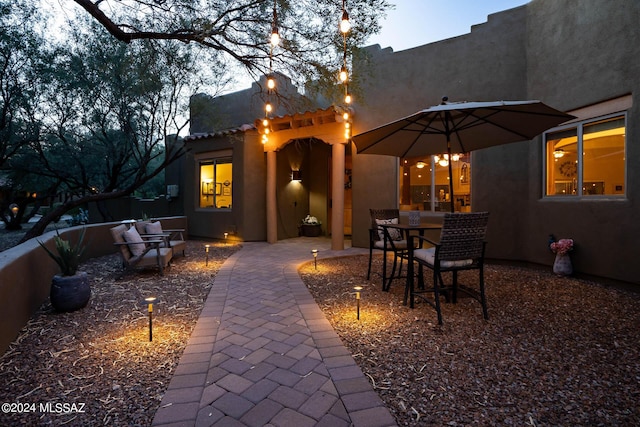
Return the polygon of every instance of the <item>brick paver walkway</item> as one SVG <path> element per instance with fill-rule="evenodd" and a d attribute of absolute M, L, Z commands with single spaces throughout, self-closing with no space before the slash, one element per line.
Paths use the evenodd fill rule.
<path fill-rule="evenodd" d="M 330 240 L 321 238 L 295 238 L 272 244 L 253 242 L 246 243 L 242 249 L 227 260 L 217 275 L 200 317 L 153 421 L 153 426 L 278 426 L 295 427 L 318 426 L 354 426 L 371 427 L 396 425 L 395 421 L 315 302 L 298 275 L 297 268 L 300 263 L 311 260 L 310 249 L 319 248 L 319 259 L 366 252 L 355 248 L 334 252 L 330 251 Z"/>

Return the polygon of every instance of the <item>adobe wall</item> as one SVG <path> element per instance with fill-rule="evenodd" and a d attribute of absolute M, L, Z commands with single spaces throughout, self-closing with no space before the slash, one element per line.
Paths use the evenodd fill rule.
<path fill-rule="evenodd" d="M 526 5 L 489 16 L 487 23 L 474 26 L 470 34 L 399 52 L 375 46 L 365 49 L 370 56 L 371 69 L 355 68 L 354 73 L 366 79 L 362 98 L 357 100 L 354 127 L 354 135 L 438 103 L 444 94 L 452 101 L 477 101 L 538 99 L 556 108 L 566 111 L 606 101 L 623 95 L 640 93 L 640 44 L 632 42 L 640 39 L 640 28 L 637 24 L 640 8 L 638 0 L 587 0 L 575 1 L 533 0 Z M 627 198 L 612 200 L 543 200 L 542 138 L 483 150 L 472 153 L 472 210 L 490 210 L 487 255 L 492 258 L 552 265 L 553 257 L 547 246 L 548 234 L 576 239 L 577 248 L 573 254 L 574 268 L 580 273 L 640 284 L 640 266 L 634 259 L 639 250 L 636 236 L 640 235 L 640 223 L 632 219 L 640 217 L 640 210 L 634 202 L 640 195 L 640 113 L 636 99 L 627 117 Z M 354 212 L 353 245 L 367 247 L 368 208 L 396 206 L 399 200 L 397 159 L 368 155 L 356 155 L 353 166 Z"/>
<path fill-rule="evenodd" d="M 13 248 L 0 252 L 0 355 L 4 353 L 34 312 L 44 303 L 49 296 L 51 281 L 52 277 L 60 272 L 56 264 L 38 244 L 38 240 L 46 244 L 48 248 L 54 249 L 53 238 L 57 232 L 50 231 L 37 238 L 31 239 Z M 114 253 L 116 249 L 109 231 L 112 227 L 119 225 L 120 221 L 107 223 L 87 225 L 84 243 L 88 245 L 83 258 L 88 259 Z M 164 228 L 183 228 L 188 230 L 186 217 L 161 218 Z M 73 242 L 77 242 L 82 229 L 86 226 L 78 226 L 60 230 L 60 236 Z"/>

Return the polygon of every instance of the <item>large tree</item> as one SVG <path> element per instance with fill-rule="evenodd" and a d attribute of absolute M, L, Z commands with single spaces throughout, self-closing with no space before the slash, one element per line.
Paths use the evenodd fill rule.
<path fill-rule="evenodd" d="M 39 194 L 65 194 L 63 202 L 47 212 L 26 234 L 23 240 L 40 235 L 49 223 L 71 209 L 95 202 L 129 195 L 162 172 L 166 166 L 180 157 L 183 153 L 177 136 L 187 125 L 188 99 L 200 82 L 201 75 L 198 58 L 203 54 L 192 47 L 163 41 L 144 40 L 134 45 L 127 45 L 114 39 L 96 24 L 80 26 L 73 36 L 74 43 L 59 48 L 52 54 L 48 66 L 40 69 L 42 78 L 48 85 L 41 87 L 42 102 L 47 106 L 39 119 L 42 129 L 41 138 L 29 144 L 29 150 L 12 158 L 10 162 L 11 172 L 20 180 L 37 179 L 41 187 L 37 189 Z"/>
<path fill-rule="evenodd" d="M 2 1 L 0 5 L 0 218 L 5 224 L 6 229 L 20 229 L 26 206 L 33 201 L 28 193 L 22 190 L 6 171 L 7 162 L 19 153 L 30 143 L 38 140 L 40 132 L 39 125 L 34 118 L 38 104 L 38 83 L 37 70 L 40 57 L 39 53 L 42 40 L 35 32 L 33 23 L 36 10 L 31 4 L 26 3 Z M 18 209 L 10 209 L 16 205 Z"/>
<path fill-rule="evenodd" d="M 165 152 L 163 143 L 176 147 L 177 135 L 187 124 L 188 96 L 195 92 L 195 78 L 209 68 L 230 70 L 239 65 L 256 78 L 272 70 L 288 75 L 301 86 L 313 81 L 320 88 L 336 87 L 336 72 L 342 64 L 344 49 L 350 51 L 379 29 L 378 21 L 389 6 L 387 0 L 297 0 L 119 0 L 73 0 L 91 16 L 95 25 L 91 26 L 71 13 L 67 14 L 67 26 L 74 34 L 57 49 L 44 53 L 45 61 L 39 64 L 35 94 L 27 99 L 38 99 L 39 114 L 32 114 L 27 124 L 38 130 L 37 138 L 21 142 L 16 145 L 29 150 L 11 152 L 6 158 L 16 182 L 38 182 L 37 195 L 66 194 L 65 202 L 50 211 L 33 227 L 23 240 L 42 234 L 47 224 L 72 208 L 92 202 L 128 195 L 161 173 L 166 166 L 181 155 L 181 149 Z M 337 27 L 345 3 L 354 25 L 345 45 Z M 275 25 L 283 42 L 273 51 L 267 38 Z M 35 44 L 41 49 L 33 57 L 42 57 L 42 45 Z M 0 5 L 12 5 L 10 0 L 0 0 Z"/>

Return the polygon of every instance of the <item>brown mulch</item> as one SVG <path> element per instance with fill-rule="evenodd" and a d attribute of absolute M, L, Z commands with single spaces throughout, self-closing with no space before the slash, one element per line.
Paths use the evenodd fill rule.
<path fill-rule="evenodd" d="M 365 281 L 367 256 L 319 260 L 317 272 L 311 263 L 300 268 L 304 281 L 350 351 L 400 425 L 415 426 L 505 425 L 528 426 L 640 426 L 640 295 L 573 278 L 557 278 L 546 270 L 495 265 L 487 265 L 486 276 L 490 321 L 483 321 L 479 303 L 463 298 L 456 304 L 443 304 L 444 326 L 437 326 L 435 311 L 424 303 L 412 310 L 402 305 L 403 282 L 395 281 L 390 292 L 381 292 L 379 276 Z M 122 273 L 117 255 L 93 259 L 82 266 L 92 276 L 92 297 L 87 307 L 74 313 L 56 314 L 47 303 L 37 312 L 0 360 L 0 402 L 36 404 L 35 413 L 0 413 L 0 425 L 110 425 L 149 426 L 190 335 L 219 267 L 239 246 L 213 243 L 207 267 L 202 242 L 188 242 L 187 258 L 178 257 L 163 277 L 152 271 Z M 154 342 L 148 342 L 148 320 L 144 297 L 152 294 L 158 298 L 154 314 Z M 353 286 L 363 286 L 360 322 L 356 320 Z M 73 412 L 56 414 L 57 404 L 67 404 Z M 374 271 L 381 271 L 381 257 L 374 260 Z M 474 283 L 475 277 L 462 276 L 463 282 Z M 40 411 L 39 404 L 50 404 L 48 411 Z"/>
<path fill-rule="evenodd" d="M 424 302 L 412 310 L 402 304 L 404 282 L 395 280 L 390 292 L 381 292 L 380 277 L 375 274 L 370 282 L 365 279 L 367 255 L 319 261 L 317 272 L 311 262 L 301 269 L 303 280 L 357 362 L 400 425 L 413 426 L 640 426 L 640 294 L 609 288 L 590 281 L 555 276 L 548 270 L 488 264 L 485 272 L 490 320 L 483 320 L 480 303 L 469 298 L 460 298 L 457 304 L 443 304 L 444 326 L 438 326 L 435 310 Z M 363 286 L 360 321 L 356 321 L 356 307 L 353 286 Z M 477 275 L 462 274 L 462 283 L 477 283 Z M 374 271 L 381 271 L 381 256 L 375 260 Z"/>
<path fill-rule="evenodd" d="M 100 425 L 145 426 L 150 425 L 199 315 L 217 272 L 225 259 L 238 250 L 241 246 L 221 243 L 188 241 L 186 257 L 176 256 L 162 277 L 155 269 L 123 272 L 118 254 L 88 260 L 80 269 L 88 272 L 91 279 L 92 293 L 88 306 L 72 313 L 56 313 L 47 301 L 35 314 L 0 360 L 0 403 L 22 403 L 8 408 L 11 413 L 0 412 L 0 425 L 66 425 L 81 426 Z M 154 309 L 153 342 L 149 342 L 149 324 L 147 306 L 144 300 L 148 295 L 157 297 Z M 203 248 L 205 243 L 211 243 L 208 266 Z"/>

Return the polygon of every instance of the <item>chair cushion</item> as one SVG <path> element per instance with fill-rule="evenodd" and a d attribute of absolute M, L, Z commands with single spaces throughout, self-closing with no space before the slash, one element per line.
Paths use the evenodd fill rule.
<path fill-rule="evenodd" d="M 147 224 L 145 228 L 146 233 L 149 234 L 162 234 L 163 232 L 160 221 L 155 221 L 157 222 L 152 222 Z"/>
<path fill-rule="evenodd" d="M 407 241 L 405 240 L 398 240 L 393 242 L 395 249 L 407 249 Z M 382 240 L 374 242 L 374 247 L 378 249 L 384 249 L 384 242 L 385 241 Z M 388 250 L 391 249 L 390 243 L 387 247 Z"/>
<path fill-rule="evenodd" d="M 402 234 L 400 230 L 395 228 L 387 228 L 388 233 L 391 240 L 397 241 L 402 240 Z M 398 224 L 398 218 L 392 218 L 390 219 L 376 219 L 376 224 Z M 378 227 L 378 233 L 380 240 L 384 241 L 384 230 L 382 227 Z"/>
<path fill-rule="evenodd" d="M 143 254 L 145 250 L 145 246 L 144 242 L 142 238 L 135 227 L 131 227 L 123 233 L 125 240 L 128 244 L 129 249 L 134 256 L 139 256 Z"/>
<path fill-rule="evenodd" d="M 417 249 L 413 251 L 414 258 L 421 260 L 429 265 L 434 266 L 435 260 L 435 253 L 436 247 L 425 249 Z M 473 259 L 464 259 L 460 260 L 456 260 L 452 261 L 448 260 L 444 260 L 440 261 L 440 267 L 444 268 L 461 267 L 469 266 L 473 263 Z"/>

